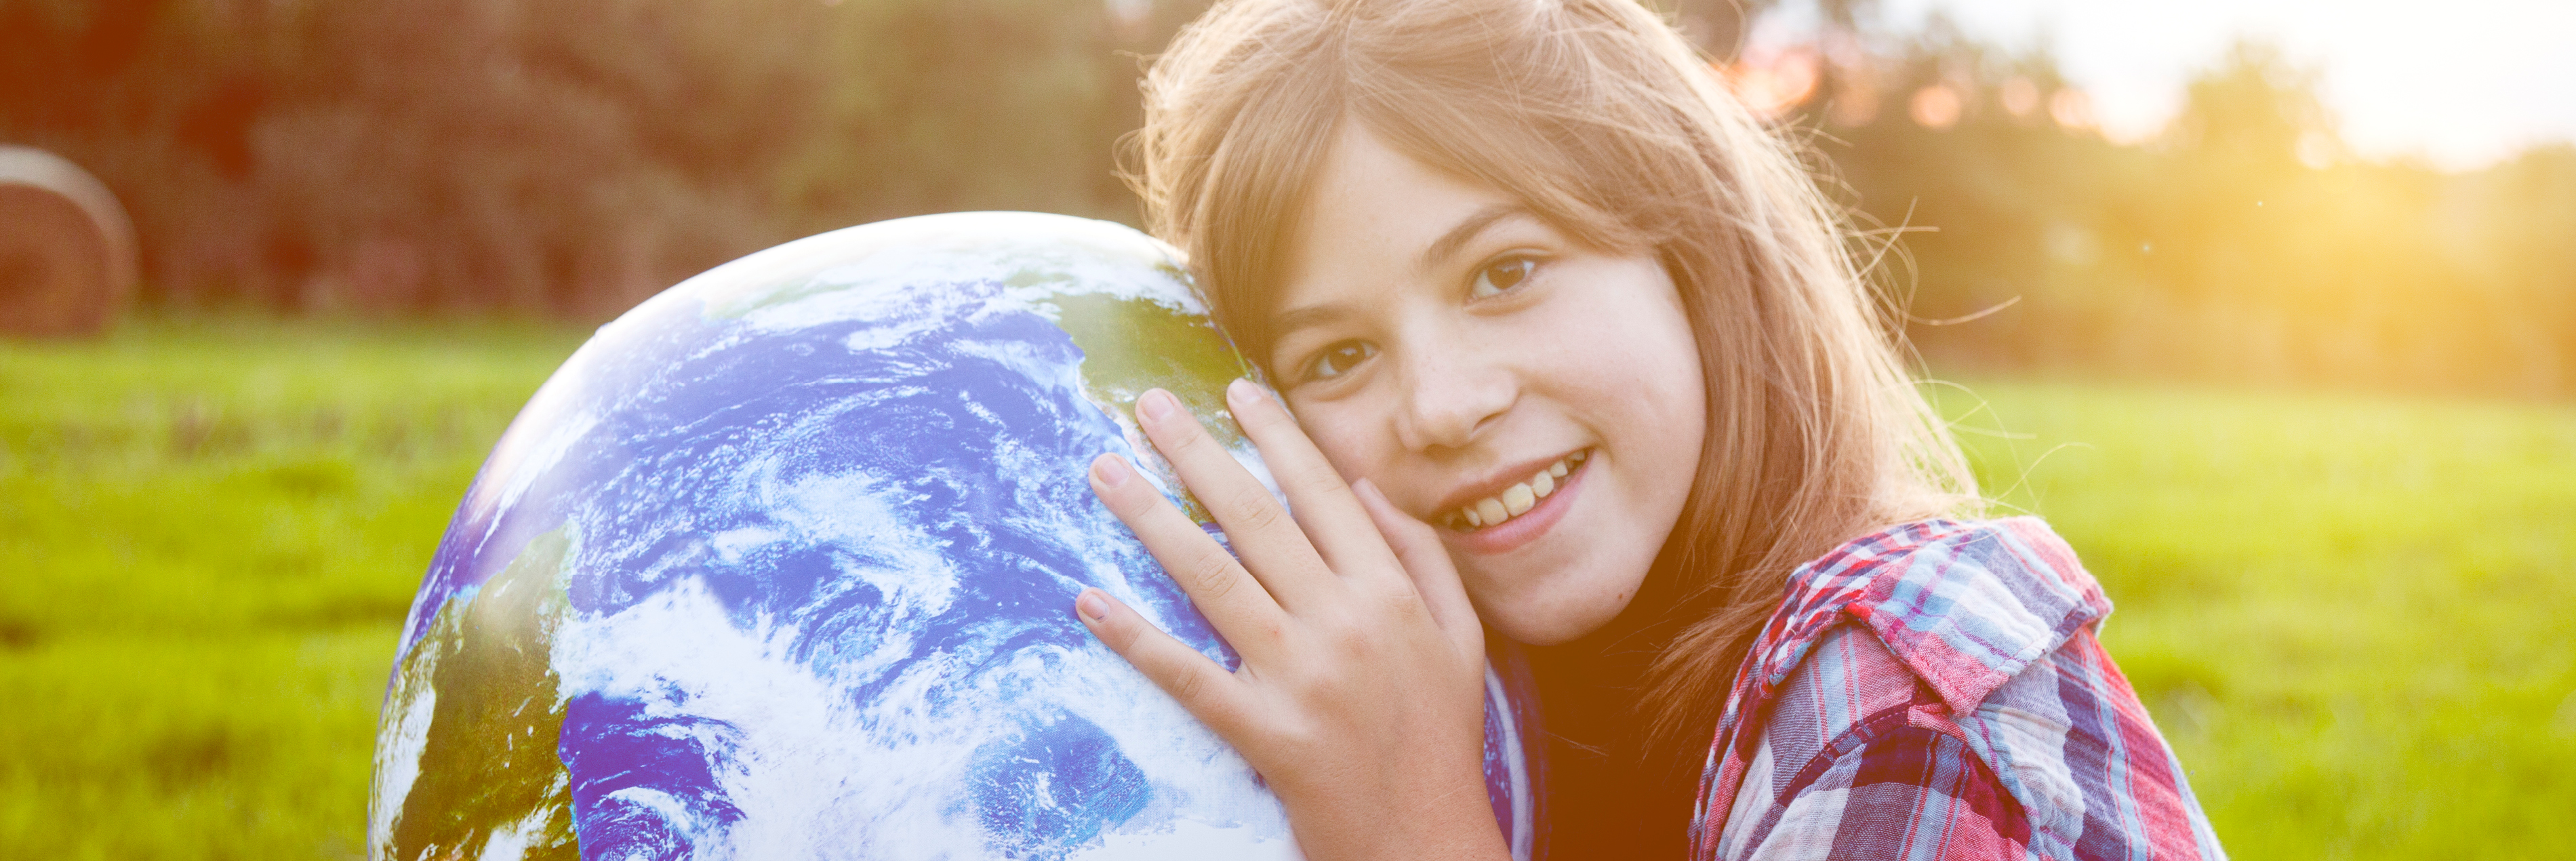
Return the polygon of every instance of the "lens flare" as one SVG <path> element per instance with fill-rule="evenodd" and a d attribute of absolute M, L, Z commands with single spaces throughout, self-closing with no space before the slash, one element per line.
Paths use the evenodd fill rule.
<path fill-rule="evenodd" d="M 1828 118 L 1837 125 L 1852 128 L 1867 126 L 1877 118 L 1880 106 L 1879 96 L 1876 89 L 1858 81 L 1844 81 L 1834 92 L 1828 111 Z"/>
<path fill-rule="evenodd" d="M 2091 130 L 2096 124 L 2091 98 L 2083 91 L 2072 88 L 2061 88 L 2051 95 L 2048 101 L 2048 108 L 2051 119 L 2062 128 L 2072 131 Z"/>
<path fill-rule="evenodd" d="M 2026 76 L 2015 76 L 2005 81 L 1999 88 L 1999 100 L 2004 110 L 2015 118 L 2027 117 L 2039 108 L 2041 101 L 2041 93 L 2037 84 Z"/>
<path fill-rule="evenodd" d="M 1964 112 L 1964 101 L 1958 90 L 1947 84 L 1935 84 L 1918 89 L 1910 99 L 1909 114 L 1917 124 L 1932 130 L 1946 130 L 1958 122 Z"/>
<path fill-rule="evenodd" d="M 1713 64 L 1713 68 L 1734 94 L 1751 110 L 1767 119 L 1783 116 L 1803 104 L 1813 96 L 1821 79 L 1821 64 L 1817 52 L 1812 47 L 1798 46 L 1782 50 L 1751 55 L 1734 64 Z"/>

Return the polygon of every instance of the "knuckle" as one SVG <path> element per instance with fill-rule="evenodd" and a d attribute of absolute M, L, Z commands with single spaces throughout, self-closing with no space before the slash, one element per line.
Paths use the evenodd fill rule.
<path fill-rule="evenodd" d="M 1195 451 L 1209 439 L 1197 420 L 1172 421 L 1162 427 L 1160 433 L 1155 435 L 1155 444 L 1169 455 L 1177 457 L 1181 453 Z"/>
<path fill-rule="evenodd" d="M 1135 626 L 1127 623 L 1123 620 L 1114 620 L 1105 626 L 1107 635 L 1105 639 L 1113 650 L 1122 655 L 1132 654 L 1142 638 L 1142 631 Z"/>
<path fill-rule="evenodd" d="M 1238 493 L 1228 502 L 1235 519 L 1246 530 L 1252 532 L 1266 531 L 1278 526 L 1283 513 L 1265 491 L 1256 486 L 1254 489 Z"/>
<path fill-rule="evenodd" d="M 1194 704 L 1200 702 L 1205 694 L 1208 680 L 1204 674 L 1189 671 L 1186 667 L 1178 667 L 1168 674 L 1167 689 L 1174 699 L 1186 705 Z"/>
<path fill-rule="evenodd" d="M 1375 590 L 1380 611 L 1388 615 L 1398 622 L 1405 622 L 1429 617 L 1429 608 L 1411 581 L 1390 578 L 1383 588 Z"/>
<path fill-rule="evenodd" d="M 1321 467 L 1307 472 L 1296 479 L 1304 491 L 1317 494 L 1337 494 L 1349 492 L 1349 488 L 1347 484 L 1337 472 L 1328 467 Z"/>
<path fill-rule="evenodd" d="M 1318 634 L 1326 648 L 1337 654 L 1352 657 L 1364 656 L 1375 650 L 1374 632 L 1367 626 L 1344 620 L 1337 620 L 1320 626 Z"/>
<path fill-rule="evenodd" d="M 1283 748 L 1293 750 L 1311 750 L 1325 745 L 1323 735 L 1310 722 L 1298 721 L 1276 729 L 1276 735 Z"/>
<path fill-rule="evenodd" d="M 1188 567 L 1190 580 L 1206 598 L 1212 601 L 1223 598 L 1237 585 L 1237 579 L 1233 574 L 1233 560 L 1221 551 L 1211 551 L 1198 556 Z"/>

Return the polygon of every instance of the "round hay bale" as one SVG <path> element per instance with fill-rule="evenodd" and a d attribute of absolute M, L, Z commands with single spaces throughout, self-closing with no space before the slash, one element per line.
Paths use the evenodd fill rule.
<path fill-rule="evenodd" d="M 27 147 L 0 145 L 0 335 L 51 337 L 103 334 L 130 296 L 137 277 L 137 251 L 133 228 L 124 210 L 104 185 L 74 164 L 48 152 Z"/>

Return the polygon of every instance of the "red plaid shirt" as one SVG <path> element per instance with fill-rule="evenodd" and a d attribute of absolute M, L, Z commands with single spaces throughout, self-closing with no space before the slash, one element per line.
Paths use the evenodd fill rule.
<path fill-rule="evenodd" d="M 1938 520 L 1899 525 L 1853 541 L 1793 572 L 1782 606 L 1766 625 L 1740 669 L 1706 766 L 1690 836 L 1695 859 L 1917 858 L 2218 859 L 2225 857 L 2172 752 L 2094 632 L 2111 605 L 2062 540 L 2034 517 L 1972 523 Z"/>

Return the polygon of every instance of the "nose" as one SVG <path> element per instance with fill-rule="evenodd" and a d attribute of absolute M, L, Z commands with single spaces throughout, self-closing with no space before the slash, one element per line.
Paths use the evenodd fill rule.
<path fill-rule="evenodd" d="M 1402 370 L 1400 404 L 1394 417 L 1396 438 L 1407 450 L 1435 454 L 1451 452 L 1469 447 L 1513 406 L 1519 393 L 1515 375 L 1495 345 L 1482 343 L 1470 333 L 1446 327 L 1426 327 L 1401 340 L 1397 357 Z"/>

